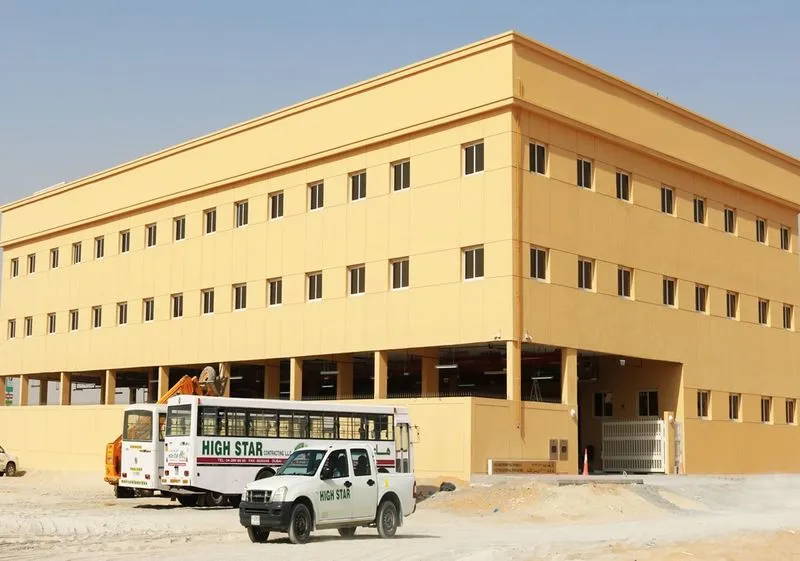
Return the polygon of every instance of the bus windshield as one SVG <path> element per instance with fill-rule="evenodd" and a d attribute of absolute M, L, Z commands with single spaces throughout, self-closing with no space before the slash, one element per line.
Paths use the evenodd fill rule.
<path fill-rule="evenodd" d="M 277 475 L 289 475 L 312 476 L 315 474 L 320 463 L 325 455 L 325 451 L 319 450 L 300 450 L 294 452 L 277 472 Z"/>
<path fill-rule="evenodd" d="M 123 441 L 149 442 L 152 440 L 153 420 L 151 411 L 143 410 L 133 410 L 125 412 L 124 418 L 124 422 Z"/>
<path fill-rule="evenodd" d="M 167 425 L 166 436 L 189 436 L 191 433 L 191 404 L 179 405 L 169 406 L 167 412 Z"/>

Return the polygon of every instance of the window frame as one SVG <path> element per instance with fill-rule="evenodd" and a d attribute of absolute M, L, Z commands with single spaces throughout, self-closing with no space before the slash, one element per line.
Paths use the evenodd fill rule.
<path fill-rule="evenodd" d="M 729 393 L 729 420 L 736 422 L 741 422 L 741 409 L 742 403 L 741 394 L 737 393 Z M 736 406 L 734 409 L 734 400 Z"/>
<path fill-rule="evenodd" d="M 677 296 L 678 282 L 677 278 L 664 276 L 662 279 L 662 302 L 666 307 L 677 308 Z M 668 289 L 671 285 L 671 291 Z"/>
<path fill-rule="evenodd" d="M 177 243 L 186 240 L 186 219 L 185 215 L 183 216 L 178 216 L 173 219 L 173 241 Z"/>
<path fill-rule="evenodd" d="M 632 202 L 631 185 L 631 173 L 617 169 L 615 177 L 616 189 L 616 199 L 629 203 Z M 622 181 L 623 177 L 626 181 Z"/>
<path fill-rule="evenodd" d="M 270 220 L 278 220 L 284 216 L 284 191 L 282 190 L 272 192 L 268 196 Z"/>
<path fill-rule="evenodd" d="M 69 332 L 75 332 L 79 331 L 80 324 L 79 323 L 80 319 L 79 310 L 77 309 L 73 309 L 69 311 Z"/>
<path fill-rule="evenodd" d="M 665 185 L 661 185 L 661 212 L 670 216 L 675 216 L 675 188 Z"/>
<path fill-rule="evenodd" d="M 145 248 L 149 249 L 157 246 L 157 223 L 151 223 L 146 225 L 145 226 Z"/>
<path fill-rule="evenodd" d="M 247 309 L 247 283 L 237 283 L 232 286 L 232 292 L 233 304 L 232 308 L 234 312 L 240 312 Z"/>
<path fill-rule="evenodd" d="M 707 210 L 706 199 L 702 197 L 695 195 L 693 199 L 693 221 L 697 224 L 706 225 L 707 221 Z M 698 206 L 700 207 L 699 209 L 700 213 L 698 215 Z"/>
<path fill-rule="evenodd" d="M 306 274 L 306 297 L 308 302 L 318 302 L 322 300 L 323 296 L 323 278 L 322 271 L 314 271 Z"/>
<path fill-rule="evenodd" d="M 587 291 L 594 291 L 595 281 L 594 283 L 595 269 L 594 260 L 586 257 L 579 257 L 577 261 L 578 267 L 578 277 L 577 281 L 579 289 Z M 588 285 L 586 287 L 586 269 L 587 264 L 589 268 Z"/>
<path fill-rule="evenodd" d="M 170 308 L 171 319 L 180 319 L 184 317 L 184 297 L 183 293 L 175 293 L 170 296 Z"/>
<path fill-rule="evenodd" d="M 365 263 L 349 266 L 347 270 L 348 274 L 347 283 L 348 296 L 360 296 L 365 294 L 365 278 L 366 270 Z"/>
<path fill-rule="evenodd" d="M 47 333 L 50 335 L 55 334 L 57 330 L 57 316 L 55 312 L 47 314 Z"/>
<path fill-rule="evenodd" d="M 708 305 L 709 289 L 707 285 L 695 283 L 695 310 L 697 313 L 708 314 Z M 702 299 L 698 298 L 700 291 L 702 291 Z M 702 310 L 700 304 L 702 301 Z"/>
<path fill-rule="evenodd" d="M 267 297 L 268 307 L 276 307 L 282 305 L 282 277 L 272 278 L 267 280 L 267 287 L 268 293 Z"/>
<path fill-rule="evenodd" d="M 592 412 L 594 418 L 614 418 L 613 403 L 613 394 L 614 393 L 602 390 L 593 393 Z M 600 406 L 598 412 L 598 403 Z"/>
<path fill-rule="evenodd" d="M 768 300 L 759 298 L 757 302 L 758 322 L 760 325 L 767 326 L 769 325 L 770 313 L 770 304 Z"/>
<path fill-rule="evenodd" d="M 726 317 L 729 319 L 738 319 L 739 313 L 738 314 L 739 302 L 738 293 L 731 291 L 726 291 Z M 731 302 L 733 305 L 733 311 L 731 311 Z"/>
<path fill-rule="evenodd" d="M 530 269 L 529 273 L 531 278 L 543 282 L 547 282 L 549 279 L 549 250 L 546 248 L 531 245 L 530 248 L 530 254 L 529 265 Z M 542 277 L 538 276 L 539 270 L 538 264 L 540 263 L 539 256 L 540 252 L 544 257 L 543 268 L 544 276 Z"/>
<path fill-rule="evenodd" d="M 33 316 L 25 316 L 23 324 L 23 334 L 24 338 L 33 337 L 33 331 L 34 327 L 33 322 Z"/>
<path fill-rule="evenodd" d="M 28 254 L 26 259 L 27 265 L 27 274 L 32 275 L 36 273 L 36 252 Z"/>
<path fill-rule="evenodd" d="M 783 304 L 782 311 L 782 316 L 783 328 L 787 330 L 793 330 L 794 320 L 793 305 L 789 304 Z"/>
<path fill-rule="evenodd" d="M 797 408 L 796 399 L 792 398 L 785 398 L 785 421 L 787 425 L 798 425 L 797 416 Z"/>
<path fill-rule="evenodd" d="M 105 236 L 99 236 L 94 239 L 94 256 L 95 260 L 99 260 L 104 258 L 105 254 Z"/>
<path fill-rule="evenodd" d="M 367 199 L 367 174 L 366 170 L 359 170 L 361 171 L 352 172 L 349 176 L 350 195 L 349 200 L 351 202 L 356 202 Z"/>
<path fill-rule="evenodd" d="M 213 315 L 215 312 L 215 288 L 207 288 L 201 290 L 201 315 L 206 316 Z"/>
<path fill-rule="evenodd" d="M 245 199 L 245 200 L 236 201 L 234 204 L 234 228 L 237 229 L 245 227 L 249 224 L 249 200 Z"/>
<path fill-rule="evenodd" d="M 643 390 L 639 390 L 637 404 L 638 417 L 659 417 L 661 413 L 660 406 L 659 392 L 656 390 L 645 389 Z M 648 414 L 642 414 L 642 398 L 645 397 L 647 402 L 646 409 Z M 653 395 L 655 398 L 655 413 L 652 412 L 653 408 Z"/>
<path fill-rule="evenodd" d="M 119 232 L 119 246 L 120 254 L 126 253 L 130 252 L 130 243 L 131 239 L 130 230 L 123 230 Z"/>
<path fill-rule="evenodd" d="M 16 330 L 17 322 L 16 318 L 8 319 L 7 326 L 7 339 L 15 339 L 17 335 Z"/>
<path fill-rule="evenodd" d="M 529 171 L 537 175 L 547 176 L 548 152 L 546 144 L 542 144 L 535 141 L 529 141 Z M 540 158 L 539 149 L 541 149 L 541 161 L 540 163 Z M 541 164 L 541 171 L 539 171 L 539 164 Z"/>
<path fill-rule="evenodd" d="M 782 225 L 780 228 L 780 249 L 786 251 L 791 252 L 791 228 L 787 226 Z"/>
<path fill-rule="evenodd" d="M 462 145 L 463 163 L 462 171 L 464 176 L 475 175 L 485 172 L 485 149 L 484 140 L 482 139 Z"/>
<path fill-rule="evenodd" d="M 697 389 L 697 409 L 696 411 L 698 419 L 711 420 L 711 390 L 701 390 Z"/>
<path fill-rule="evenodd" d="M 72 264 L 75 265 L 82 263 L 82 241 L 72 243 Z"/>
<path fill-rule="evenodd" d="M 737 235 L 737 221 L 736 210 L 731 207 L 724 207 L 723 214 L 723 222 L 724 232 L 733 235 Z"/>
<path fill-rule="evenodd" d="M 761 244 L 768 245 L 768 228 L 766 219 L 760 218 L 757 217 L 755 221 L 755 232 L 756 242 Z"/>
<path fill-rule="evenodd" d="M 472 281 L 483 280 L 485 273 L 485 260 L 484 245 L 462 248 L 461 255 L 462 253 L 462 281 Z M 472 270 L 470 272 L 470 264 Z"/>
<path fill-rule="evenodd" d="M 12 258 L 10 261 L 10 278 L 15 278 L 19 277 L 19 258 Z"/>
<path fill-rule="evenodd" d="M 771 396 L 762 396 L 760 401 L 761 417 L 761 422 L 764 424 L 773 424 L 773 419 L 774 415 L 773 406 L 774 401 Z"/>
<path fill-rule="evenodd" d="M 203 211 L 203 235 L 211 235 L 217 232 L 217 207 L 209 208 Z"/>
<path fill-rule="evenodd" d="M 128 325 L 128 302 L 117 302 L 116 307 L 116 318 L 117 326 L 122 327 Z"/>
<path fill-rule="evenodd" d="M 621 266 L 617 266 L 617 272 L 618 296 L 625 299 L 632 300 L 633 298 L 633 277 L 634 273 L 632 268 Z M 627 274 L 627 287 L 625 284 Z"/>
<path fill-rule="evenodd" d="M 390 286 L 392 287 L 392 291 L 398 291 L 407 290 L 410 285 L 410 261 L 409 257 L 394 258 L 390 262 Z M 395 286 L 395 269 L 399 267 L 399 276 L 400 286 Z"/>
<path fill-rule="evenodd" d="M 576 185 L 581 188 L 592 190 L 594 189 L 594 183 L 593 178 L 594 172 L 593 165 L 593 161 L 587 158 L 579 156 L 576 159 L 577 168 L 576 166 Z M 588 185 L 586 185 L 587 177 L 586 179 L 587 171 L 587 165 L 588 167 Z"/>
<path fill-rule="evenodd" d="M 155 321 L 155 299 L 151 297 L 143 299 L 143 323 L 151 323 Z"/>
<path fill-rule="evenodd" d="M 405 191 L 411 188 L 410 177 L 410 158 L 399 160 L 391 163 L 392 175 L 392 192 L 395 193 Z"/>
<path fill-rule="evenodd" d="M 308 211 L 311 212 L 320 210 L 324 208 L 324 181 L 317 181 L 312 183 L 308 184 L 307 193 L 308 191 Z"/>
<path fill-rule="evenodd" d="M 98 329 L 102 328 L 102 315 L 103 310 L 102 306 L 92 306 L 92 329 Z"/>
<path fill-rule="evenodd" d="M 50 249 L 50 268 L 51 270 L 59 268 L 60 252 L 59 247 L 55 247 Z"/>

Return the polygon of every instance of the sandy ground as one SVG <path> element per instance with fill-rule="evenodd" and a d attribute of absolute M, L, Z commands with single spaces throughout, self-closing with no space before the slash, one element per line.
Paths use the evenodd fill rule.
<path fill-rule="evenodd" d="M 800 476 L 769 476 L 744 478 L 648 477 L 645 485 L 623 486 L 592 485 L 559 487 L 526 478 L 483 478 L 452 493 L 438 493 L 420 503 L 394 540 L 381 540 L 374 529 L 359 529 L 355 539 L 341 539 L 336 532 L 317 532 L 309 544 L 294 547 L 283 534 L 272 535 L 268 544 L 251 544 L 233 509 L 189 509 L 163 498 L 116 500 L 99 474 L 30 472 L 19 478 L 0 478 L 0 560 L 171 560 L 182 559 L 226 560 L 268 559 L 276 561 L 301 558 L 305 561 L 340 559 L 401 560 L 539 561 L 608 560 L 642 561 L 705 560 L 751 561 L 800 558 Z"/>

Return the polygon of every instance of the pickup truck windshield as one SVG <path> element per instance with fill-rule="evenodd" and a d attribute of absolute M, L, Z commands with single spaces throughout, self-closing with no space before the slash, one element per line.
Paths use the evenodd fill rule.
<path fill-rule="evenodd" d="M 313 476 L 316 472 L 322 460 L 325 455 L 325 451 L 319 450 L 299 450 L 292 454 L 281 468 L 277 471 L 277 475 L 288 475 Z"/>

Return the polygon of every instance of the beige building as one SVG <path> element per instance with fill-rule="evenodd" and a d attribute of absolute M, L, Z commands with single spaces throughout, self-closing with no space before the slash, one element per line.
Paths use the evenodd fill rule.
<path fill-rule="evenodd" d="M 118 434 L 121 417 L 113 398 L 120 388 L 147 388 L 151 400 L 183 374 L 217 363 L 233 376 L 231 394 L 296 399 L 367 398 L 408 404 L 417 430 L 417 470 L 423 476 L 465 477 L 487 471 L 489 460 L 543 460 L 539 468 L 578 473 L 587 449 L 592 470 L 723 472 L 792 471 L 800 459 L 796 401 L 800 394 L 800 357 L 794 310 L 800 301 L 797 237 L 800 161 L 518 34 L 506 33 L 20 200 L 2 208 L 3 281 L 1 318 L 7 336 L 0 349 L 0 376 L 21 377 L 21 402 L 31 401 L 29 382 L 59 383 L 61 405 L 68 405 L 74 382 L 102 383 L 107 406 L 9 407 L 0 410 L 0 440 L 34 467 L 101 467 L 104 443 Z"/>

